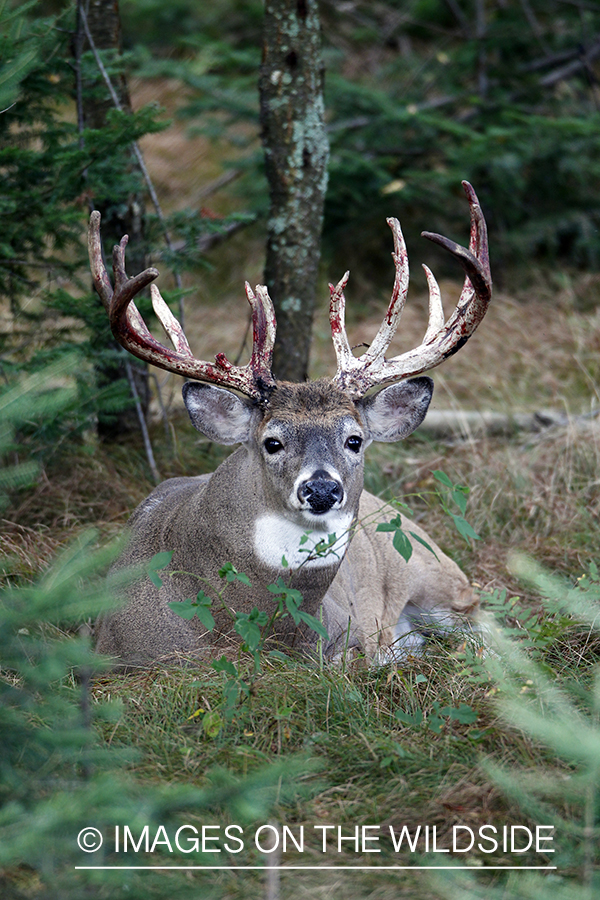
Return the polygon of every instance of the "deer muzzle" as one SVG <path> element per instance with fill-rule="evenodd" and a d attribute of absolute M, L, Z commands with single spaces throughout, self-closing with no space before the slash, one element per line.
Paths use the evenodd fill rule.
<path fill-rule="evenodd" d="M 298 498 L 303 505 L 307 503 L 313 514 L 322 514 L 327 512 L 342 501 L 344 493 L 342 484 L 338 481 L 332 479 L 328 473 L 323 470 L 317 470 L 310 479 L 301 483 L 297 491 Z"/>

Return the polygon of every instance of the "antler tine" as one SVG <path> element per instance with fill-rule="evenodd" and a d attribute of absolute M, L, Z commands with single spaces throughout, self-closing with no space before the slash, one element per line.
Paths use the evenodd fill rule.
<path fill-rule="evenodd" d="M 161 295 L 157 286 L 153 283 L 150 287 L 151 298 L 154 311 L 165 331 L 168 335 L 176 351 L 185 357 L 194 359 L 190 347 L 182 327 L 180 323 L 173 314 Z"/>
<path fill-rule="evenodd" d="M 256 285 L 256 296 L 247 281 L 245 284 L 246 294 L 252 310 L 253 340 L 253 348 L 250 366 L 255 374 L 255 380 L 268 388 L 274 386 L 275 382 L 271 371 L 273 352 L 276 334 L 276 320 L 274 307 L 266 286 L 262 285 Z"/>
<path fill-rule="evenodd" d="M 395 276 L 391 299 L 384 319 L 375 338 L 368 349 L 361 358 L 366 366 L 383 359 L 386 352 L 394 336 L 406 302 L 409 282 L 409 267 L 406 246 L 399 222 L 396 218 L 388 218 L 386 222 L 392 230 L 394 242 L 394 251 L 392 255 L 395 266 Z"/>
<path fill-rule="evenodd" d="M 440 289 L 435 277 L 427 265 L 423 264 L 429 290 L 429 318 L 427 331 L 423 339 L 423 344 L 426 344 L 435 337 L 435 336 L 443 326 L 445 321 Z"/>
<path fill-rule="evenodd" d="M 254 338 L 251 362 L 245 366 L 233 366 L 223 354 L 217 354 L 215 364 L 194 358 L 180 323 L 172 314 L 155 285 L 150 286 L 155 312 L 174 345 L 174 350 L 169 349 L 155 339 L 148 330 L 133 301 L 139 292 L 158 277 L 158 270 L 152 267 L 132 278 L 127 277 L 125 266 L 125 251 L 128 239 L 125 235 L 113 251 L 114 290 L 102 258 L 102 247 L 100 237 L 100 214 L 96 210 L 91 214 L 88 236 L 90 263 L 95 287 L 108 313 L 112 332 L 116 340 L 127 350 L 137 357 L 154 365 L 187 378 L 207 382 L 238 391 L 256 400 L 264 399 L 265 393 L 275 385 L 270 369 L 276 324 L 272 304 L 265 289 L 259 290 L 259 300 L 253 306 Z"/>
<path fill-rule="evenodd" d="M 461 308 L 471 301 L 472 297 L 482 292 L 491 294 L 491 276 L 487 235 L 487 226 L 476 194 L 469 182 L 463 181 L 462 185 L 469 201 L 471 218 L 469 248 L 468 250 L 445 237 L 436 233 L 422 232 L 422 236 L 441 246 L 457 258 L 465 271 L 466 275 L 465 280 L 457 308 Z"/>
<path fill-rule="evenodd" d="M 429 323 L 423 342 L 419 347 L 388 360 L 384 359 L 383 355 L 393 336 L 404 304 L 408 282 L 408 270 L 400 228 L 393 225 L 397 220 L 387 220 L 394 230 L 396 275 L 392 298 L 383 324 L 369 350 L 359 358 L 341 359 L 338 353 L 338 370 L 333 380 L 340 388 L 357 397 L 363 396 L 370 388 L 387 384 L 422 373 L 438 365 L 461 347 L 475 330 L 485 314 L 490 303 L 492 286 L 489 259 L 486 224 L 476 193 L 468 182 L 462 183 L 469 202 L 471 220 L 469 250 L 441 235 L 423 232 L 423 236 L 445 248 L 461 263 L 466 275 L 460 298 L 452 316 L 445 322 L 439 287 L 435 278 L 428 267 L 424 266 L 429 288 Z"/>
<path fill-rule="evenodd" d="M 100 226 L 101 214 L 95 210 L 91 212 L 88 233 L 88 249 L 90 264 L 94 286 L 108 313 L 110 309 L 110 305 L 113 295 L 113 289 L 103 261 L 102 246 L 100 236 Z"/>
<path fill-rule="evenodd" d="M 353 387 L 354 383 L 362 380 L 361 372 L 378 366 L 384 359 L 384 355 L 395 334 L 406 301 L 409 279 L 409 268 L 405 243 L 399 221 L 394 218 L 387 218 L 387 223 L 392 230 L 394 241 L 394 251 L 392 255 L 395 266 L 395 279 L 391 297 L 387 312 L 376 336 L 367 351 L 358 358 L 353 356 L 345 330 L 345 299 L 343 291 L 348 280 L 348 272 L 334 289 L 331 285 L 330 322 L 333 342 L 338 364 L 337 372 L 333 379 L 342 389 L 360 393 L 362 389 Z"/>
<path fill-rule="evenodd" d="M 330 302 L 329 315 L 332 338 L 338 362 L 338 368 L 347 366 L 350 360 L 354 359 L 347 337 L 345 326 L 345 296 L 344 291 L 350 274 L 347 270 L 336 286 L 329 284 L 330 294 Z"/>

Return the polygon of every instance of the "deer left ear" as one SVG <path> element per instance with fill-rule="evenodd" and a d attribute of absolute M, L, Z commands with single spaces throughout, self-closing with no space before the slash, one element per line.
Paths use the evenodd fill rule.
<path fill-rule="evenodd" d="M 420 425 L 425 416 L 432 397 L 434 384 L 430 377 L 418 377 L 389 387 L 372 396 L 363 399 L 357 403 L 365 421 L 369 439 L 373 441 L 392 442 L 406 438 Z"/>

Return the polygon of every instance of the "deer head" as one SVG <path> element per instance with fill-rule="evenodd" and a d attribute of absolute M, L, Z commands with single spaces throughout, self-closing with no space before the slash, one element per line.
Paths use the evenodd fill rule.
<path fill-rule="evenodd" d="M 102 261 L 99 212 L 91 213 L 89 236 L 90 259 L 95 286 L 107 310 L 113 335 L 126 350 L 143 360 L 192 380 L 183 386 L 184 400 L 194 426 L 214 441 L 224 444 L 242 443 L 251 454 L 267 507 L 264 517 L 275 516 L 264 525 L 260 546 L 274 544 L 282 517 L 301 531 L 311 527 L 323 533 L 347 532 L 357 508 L 362 486 L 363 452 L 371 441 L 396 441 L 410 434 L 423 420 L 434 388 L 430 378 L 416 376 L 435 367 L 465 344 L 485 314 L 491 298 L 491 283 L 485 222 L 473 187 L 463 182 L 472 215 L 468 250 L 440 235 L 424 232 L 424 236 L 447 249 L 461 264 L 466 273 L 462 292 L 453 314 L 445 320 L 439 288 L 431 271 L 424 265 L 429 288 L 429 323 L 421 346 L 390 359 L 385 357 L 405 304 L 409 280 L 406 248 L 398 220 L 388 219 L 394 241 L 395 282 L 384 321 L 370 347 L 360 357 L 354 357 L 345 332 L 345 290 L 349 272 L 331 289 L 330 322 L 338 368 L 332 380 L 305 384 L 277 383 L 270 368 L 276 327 L 274 309 L 266 287 L 258 286 L 254 292 L 246 282 L 246 295 L 252 311 L 253 347 L 250 362 L 244 366 L 232 365 L 223 353 L 217 354 L 213 363 L 195 359 L 179 322 L 175 319 L 153 283 L 159 273 L 153 267 L 130 279 L 125 272 L 126 235 L 113 251 L 114 290 Z M 149 332 L 136 307 L 133 298 L 149 283 L 154 310 L 171 340 L 173 350 L 158 342 Z M 282 556 L 278 551 L 262 553 L 270 559 Z M 366 395 L 375 386 L 384 387 L 378 394 Z"/>

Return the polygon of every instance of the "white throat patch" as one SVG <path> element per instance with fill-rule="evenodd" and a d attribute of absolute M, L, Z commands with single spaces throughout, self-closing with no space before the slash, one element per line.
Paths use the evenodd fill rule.
<path fill-rule="evenodd" d="M 267 514 L 258 518 L 255 525 L 254 540 L 255 550 L 260 560 L 265 564 L 276 569 L 283 569 L 282 560 L 284 556 L 290 568 L 295 571 L 301 566 L 310 568 L 330 566 L 342 559 L 347 549 L 349 538 L 349 531 L 353 518 L 353 514 L 337 510 L 319 518 L 318 524 L 299 525 L 282 516 L 275 514 Z M 336 535 L 335 542 L 330 542 L 329 535 Z"/>

